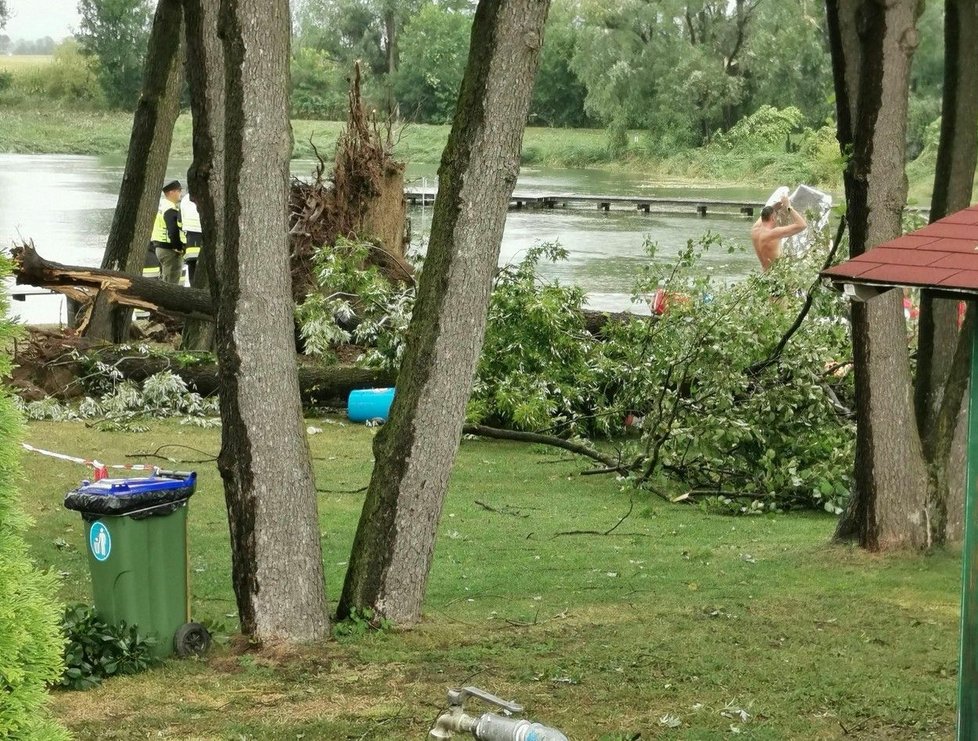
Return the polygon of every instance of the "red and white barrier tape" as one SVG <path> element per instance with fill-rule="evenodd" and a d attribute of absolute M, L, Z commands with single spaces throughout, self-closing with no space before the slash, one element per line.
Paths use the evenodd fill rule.
<path fill-rule="evenodd" d="M 22 443 L 23 449 L 46 456 L 86 466 L 92 469 L 94 473 L 93 477 L 95 481 L 108 477 L 108 469 L 139 471 L 156 471 L 156 466 L 145 464 L 116 464 L 110 465 L 104 464 L 94 459 L 86 459 L 37 448 L 26 443 Z"/>

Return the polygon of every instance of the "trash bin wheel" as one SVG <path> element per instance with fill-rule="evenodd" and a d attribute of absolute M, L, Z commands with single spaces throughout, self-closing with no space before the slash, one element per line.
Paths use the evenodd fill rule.
<path fill-rule="evenodd" d="M 179 627 L 174 636 L 174 648 L 177 655 L 181 658 L 186 658 L 192 656 L 202 656 L 208 649 L 212 638 L 204 626 L 195 622 L 190 622 Z"/>

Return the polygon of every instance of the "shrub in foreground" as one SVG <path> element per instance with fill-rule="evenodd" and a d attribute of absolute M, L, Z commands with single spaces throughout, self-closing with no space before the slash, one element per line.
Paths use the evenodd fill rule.
<path fill-rule="evenodd" d="M 52 578 L 37 571 L 29 558 L 23 532 L 29 523 L 16 508 L 16 487 L 22 483 L 19 461 L 20 419 L 8 394 L 2 393 L 0 397 L 0 739 L 29 739 L 41 741 L 68 737 L 45 713 L 48 685 L 59 680 L 62 667 L 58 609 L 53 597 L 55 585 Z M 9 321 L 1 321 L 0 329 L 4 347 L 10 347 L 13 328 Z M 10 371 L 9 350 L 0 354 L 0 374 L 7 375 Z M 6 299 L 0 299 L 0 310 L 6 309 Z M 5 264 L 1 272 L 8 273 Z"/>

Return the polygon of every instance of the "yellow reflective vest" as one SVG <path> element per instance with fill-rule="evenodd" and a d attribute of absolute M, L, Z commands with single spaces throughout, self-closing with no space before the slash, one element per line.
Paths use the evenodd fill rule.
<path fill-rule="evenodd" d="M 180 215 L 179 208 L 166 198 L 161 198 L 160 205 L 155 220 L 152 234 L 151 241 L 169 245 L 171 242 L 164 216 L 166 212 L 172 209 L 177 212 L 178 220 L 178 228 L 180 228 Z"/>

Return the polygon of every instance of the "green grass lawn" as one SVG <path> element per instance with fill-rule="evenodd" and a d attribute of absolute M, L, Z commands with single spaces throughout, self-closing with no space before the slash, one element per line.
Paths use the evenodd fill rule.
<path fill-rule="evenodd" d="M 475 684 L 525 704 L 528 716 L 559 726 L 573 739 L 711 739 L 736 735 L 751 739 L 949 738 L 954 728 L 959 562 L 956 553 L 880 556 L 828 544 L 835 519 L 814 513 L 730 519 L 643 496 L 613 535 L 558 535 L 569 530 L 607 531 L 629 508 L 629 496 L 611 478 L 579 475 L 585 464 L 547 450 L 513 443 L 465 440 L 461 450 L 442 518 L 422 624 L 415 629 L 341 638 L 293 653 L 273 648 L 245 653 L 226 644 L 201 661 L 173 661 L 142 675 L 112 680 L 92 692 L 53 692 L 52 709 L 80 739 L 423 739 L 452 685 Z M 363 497 L 371 466 L 371 429 L 310 420 L 325 432 L 309 437 L 317 479 L 328 596 L 336 601 Z M 86 600 L 89 588 L 80 517 L 61 508 L 62 495 L 85 475 L 84 467 L 25 455 L 24 504 L 36 522 L 28 537 L 39 564 L 63 574 L 61 593 L 66 601 Z M 229 575 L 229 549 L 221 485 L 214 463 L 201 463 L 199 487 L 190 508 L 194 616 L 234 632 L 235 610 Z M 153 421 L 145 434 L 96 432 L 80 423 L 32 423 L 27 430 L 28 443 L 112 462 L 144 461 L 164 443 L 196 447 L 163 450 L 179 458 L 209 458 L 218 450 L 218 432 Z"/>

